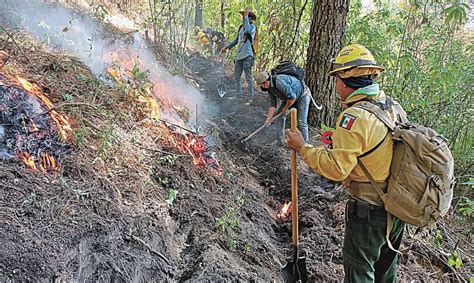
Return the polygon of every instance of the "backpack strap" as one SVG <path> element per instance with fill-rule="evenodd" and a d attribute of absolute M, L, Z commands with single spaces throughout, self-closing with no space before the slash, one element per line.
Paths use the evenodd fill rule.
<path fill-rule="evenodd" d="M 404 124 L 408 123 L 409 122 L 406 116 L 405 115 L 401 115 L 400 113 L 404 113 L 404 111 L 400 104 L 396 103 L 394 103 L 394 106 L 398 120 L 399 121 Z M 391 102 L 391 99 L 390 100 Z"/>
<path fill-rule="evenodd" d="M 246 32 L 245 39 L 245 41 L 250 41 L 253 54 L 254 58 L 256 54 L 253 44 L 253 40 L 254 41 L 251 35 L 252 34 L 250 34 Z M 250 25 L 254 25 L 256 30 L 256 34 L 255 37 L 257 34 L 257 26 L 252 22 L 250 22 Z M 240 31 L 243 27 L 243 24 L 242 24 L 239 26 L 238 33 L 240 33 Z"/>
<path fill-rule="evenodd" d="M 270 75 L 271 82 L 274 87 L 276 88 L 276 75 Z"/>
<path fill-rule="evenodd" d="M 359 158 L 358 159 L 358 164 L 362 170 L 369 180 L 373 188 L 374 188 L 381 198 L 383 201 L 383 195 L 384 197 L 385 193 L 381 187 L 381 183 L 376 182 L 365 166 Z"/>
<path fill-rule="evenodd" d="M 382 199 L 382 203 L 384 200 L 384 196 L 385 194 L 381 187 L 381 186 L 386 183 L 379 183 L 374 180 L 372 176 L 367 169 L 363 164 L 359 158 L 358 159 L 358 164 L 362 170 L 369 180 L 372 186 L 376 191 Z M 387 224 L 386 235 L 385 235 L 387 243 L 390 249 L 395 252 L 401 255 L 402 253 L 398 250 L 394 248 L 390 240 L 391 228 L 392 230 L 393 224 L 393 216 L 389 213 L 387 211 Z"/>
<path fill-rule="evenodd" d="M 375 105 L 371 102 L 365 102 L 355 105 L 354 107 L 362 109 L 367 111 L 373 114 L 381 121 L 392 131 L 394 131 L 396 126 L 395 122 L 386 114 L 384 110 L 382 110 L 380 106 Z"/>
<path fill-rule="evenodd" d="M 373 114 L 382 122 L 388 127 L 390 131 L 394 131 L 396 125 L 384 111 L 382 108 L 375 104 L 371 101 L 365 101 L 354 106 L 354 107 L 365 110 Z M 374 147 L 368 151 L 357 157 L 358 164 L 370 182 L 383 201 L 383 197 L 385 194 L 380 187 L 380 183 L 377 183 L 369 172 L 367 168 L 362 164 L 361 158 L 373 152 L 381 146 L 386 139 L 388 132 L 379 143 Z"/>
<path fill-rule="evenodd" d="M 392 99 L 387 99 L 387 104 L 385 105 L 381 104 L 375 105 L 376 102 L 372 101 L 368 101 L 354 106 L 355 107 L 365 110 L 373 114 L 382 122 L 390 129 L 388 130 L 394 131 L 396 126 L 395 122 L 386 114 L 384 110 L 388 110 L 392 106 L 394 106 Z M 363 155 L 357 158 L 358 164 L 366 176 L 369 180 L 372 186 L 379 195 L 383 202 L 385 197 L 385 193 L 381 187 L 381 183 L 376 182 L 368 170 L 362 162 L 360 157 L 367 155 L 363 153 Z M 392 244 L 389 237 L 393 226 L 393 216 L 387 212 L 387 221 L 386 238 L 387 244 L 391 250 L 397 253 L 402 254 L 399 250 L 395 249 Z M 386 136 L 384 136 L 383 140 L 372 149 L 368 152 L 372 152 L 380 146 L 385 140 Z M 396 108 L 396 109 L 398 113 L 398 109 Z"/>

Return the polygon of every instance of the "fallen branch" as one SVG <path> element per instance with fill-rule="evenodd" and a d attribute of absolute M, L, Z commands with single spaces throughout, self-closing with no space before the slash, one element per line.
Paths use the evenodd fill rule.
<path fill-rule="evenodd" d="M 101 129 L 95 124 L 89 120 L 83 117 L 83 120 L 91 127 L 96 130 L 100 132 L 103 130 Z"/>
<path fill-rule="evenodd" d="M 195 132 L 182 126 L 175 124 L 163 119 L 157 119 L 160 121 L 166 124 L 167 124 L 177 127 L 190 133 L 194 135 L 198 135 L 199 134 Z"/>
<path fill-rule="evenodd" d="M 209 267 L 209 265 L 207 266 L 206 267 L 196 279 L 197 280 L 198 280 L 202 277 Z"/>
<path fill-rule="evenodd" d="M 67 102 L 58 105 L 52 108 L 52 109 L 56 109 L 61 108 L 65 106 L 75 106 L 80 105 L 87 106 L 93 108 L 95 109 L 93 110 L 98 110 L 98 108 L 96 106 L 89 103 L 83 102 Z"/>
<path fill-rule="evenodd" d="M 26 55 L 22 48 L 20 47 L 11 34 L 7 29 L 0 25 L 0 28 L 4 30 L 7 36 L 8 37 L 9 37 L 18 48 L 21 52 L 24 58 L 29 61 L 29 59 Z"/>
<path fill-rule="evenodd" d="M 461 282 L 463 281 L 456 269 L 449 265 L 447 261 L 440 256 L 431 248 L 422 241 L 418 241 L 419 244 L 423 246 L 423 248 L 427 251 L 433 256 L 441 263 L 452 271 L 451 274 L 453 274 L 459 282 Z"/>
<path fill-rule="evenodd" d="M 150 252 L 158 256 L 165 261 L 166 261 L 167 264 L 171 264 L 170 260 L 161 253 L 152 248 L 150 245 L 143 240 L 137 237 L 132 234 L 129 234 L 130 238 L 146 247 Z"/>

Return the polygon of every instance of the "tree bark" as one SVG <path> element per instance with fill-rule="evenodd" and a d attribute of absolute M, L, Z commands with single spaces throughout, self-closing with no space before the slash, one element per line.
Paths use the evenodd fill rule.
<path fill-rule="evenodd" d="M 342 40 L 346 23 L 346 18 L 349 7 L 349 0 L 322 0 L 315 1 L 313 9 L 313 16 L 310 33 L 310 41 L 307 52 L 306 78 L 306 82 L 312 93 L 314 99 L 324 107 L 319 111 L 312 107 L 309 116 L 309 124 L 318 127 L 323 123 L 328 126 L 333 126 L 335 122 L 338 109 L 336 103 L 335 80 L 327 75 L 331 69 L 333 60 L 336 56 L 341 47 Z"/>
<path fill-rule="evenodd" d="M 225 5 L 224 0 L 221 0 L 220 9 L 220 16 L 221 20 L 220 18 L 221 31 L 224 31 L 225 25 Z"/>
<path fill-rule="evenodd" d="M 203 0 L 196 0 L 195 13 L 195 26 L 197 26 L 201 28 L 203 27 L 203 12 L 202 8 Z"/>

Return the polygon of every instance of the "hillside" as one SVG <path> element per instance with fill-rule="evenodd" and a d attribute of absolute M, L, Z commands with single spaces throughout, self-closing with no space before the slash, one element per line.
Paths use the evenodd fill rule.
<path fill-rule="evenodd" d="M 163 47 L 147 43 L 140 33 L 126 33 L 80 13 L 56 6 L 56 26 L 69 28 L 60 42 L 77 39 L 74 48 L 57 48 L 34 35 L 28 28 L 17 31 L 3 23 L 9 32 L 0 35 L 0 44 L 5 64 L 0 64 L 0 107 L 2 111 L 0 133 L 0 194 L 1 216 L 0 281 L 180 281 L 281 281 L 280 269 L 291 256 L 291 220 L 287 217 L 277 217 L 277 213 L 290 198 L 289 150 L 274 142 L 274 125 L 245 145 L 240 140 L 260 126 L 266 114 L 266 98 L 262 95 L 250 106 L 228 98 L 234 94 L 230 66 L 226 66 L 225 81 L 227 93 L 223 99 L 217 95 L 216 85 L 221 75 L 219 58 L 206 58 L 191 50 L 187 56 L 184 77 L 171 75 L 164 66 L 167 54 Z M 342 248 L 346 194 L 340 185 L 330 182 L 314 173 L 300 160 L 299 164 L 300 214 L 300 241 L 307 260 L 312 283 L 342 280 Z M 433 249 L 429 230 L 415 235 L 410 228 L 404 241 L 399 277 L 401 281 L 449 281 L 455 272 L 446 262 L 446 255 Z M 89 37 L 84 35 L 88 28 L 85 23 L 101 33 L 100 41 L 90 53 L 79 47 Z M 455 234 L 449 240 L 451 245 L 461 245 L 466 239 Z M 77 20 L 68 26 L 68 13 L 73 13 Z M 318 143 L 319 136 L 313 131 L 312 143 Z M 468 248 L 463 256 L 472 256 Z M 80 42 L 75 32 L 83 36 Z"/>

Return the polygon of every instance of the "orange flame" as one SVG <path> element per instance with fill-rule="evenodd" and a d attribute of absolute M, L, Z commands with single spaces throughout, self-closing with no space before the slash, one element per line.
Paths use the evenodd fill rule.
<path fill-rule="evenodd" d="M 173 147 L 177 149 L 180 153 L 184 153 L 188 154 L 192 157 L 194 166 L 203 166 L 207 165 L 207 161 L 204 157 L 205 145 L 204 138 L 199 136 L 195 136 L 191 133 L 183 134 L 171 131 L 171 130 L 165 123 L 161 123 L 162 130 L 165 136 Z"/>
<path fill-rule="evenodd" d="M 46 153 L 42 152 L 40 155 L 40 162 L 39 166 L 41 171 L 44 173 L 48 172 L 49 171 L 54 171 L 58 172 L 60 171 L 60 167 L 55 158 L 50 155 Z"/>
<path fill-rule="evenodd" d="M 17 153 L 17 156 L 26 166 L 34 171 L 40 171 L 44 173 L 50 172 L 53 171 L 58 172 L 60 171 L 60 167 L 58 163 L 55 158 L 47 153 L 43 152 L 40 155 L 38 165 L 35 161 L 34 157 L 27 152 L 21 151 Z"/>
<path fill-rule="evenodd" d="M 277 216 L 276 214 L 277 219 L 287 219 L 291 214 L 291 202 L 286 202 L 283 206 L 277 213 Z"/>
<path fill-rule="evenodd" d="M 19 152 L 18 151 L 17 156 L 26 166 L 35 171 L 37 170 L 34 159 L 29 153 L 25 152 Z"/>
<path fill-rule="evenodd" d="M 38 132 L 39 130 L 35 122 L 31 121 L 30 122 L 30 128 L 31 132 Z"/>
<path fill-rule="evenodd" d="M 171 114 L 171 120 L 175 123 L 184 127 L 188 122 L 190 118 L 189 109 L 185 106 L 177 105 L 173 102 L 171 93 L 178 96 L 168 83 L 164 81 L 155 73 L 140 69 L 143 65 L 138 53 L 134 50 L 125 48 L 105 55 L 106 61 L 114 63 L 107 70 L 108 76 L 124 90 L 127 97 L 132 104 L 131 108 L 139 111 L 142 116 L 155 120 L 160 120 L 163 112 L 164 115 Z M 186 154 L 192 157 L 192 161 L 195 166 L 206 166 L 211 165 L 215 174 L 223 175 L 216 159 L 205 157 L 206 145 L 204 137 L 183 130 L 171 128 L 164 123 L 160 123 L 163 140 L 182 154 Z"/>
<path fill-rule="evenodd" d="M 159 105 L 158 104 L 155 98 L 151 97 L 147 97 L 149 98 L 144 99 L 144 111 L 150 119 L 157 120 L 158 120 L 161 118 Z"/>
<path fill-rule="evenodd" d="M 17 76 L 17 79 L 21 85 L 29 94 L 34 96 L 39 99 L 42 104 L 48 109 L 49 115 L 54 122 L 57 126 L 58 133 L 62 141 L 72 141 L 72 127 L 69 119 L 66 115 L 62 115 L 57 112 L 54 108 L 53 104 L 46 95 L 38 86 L 29 82 L 21 77 Z"/>

